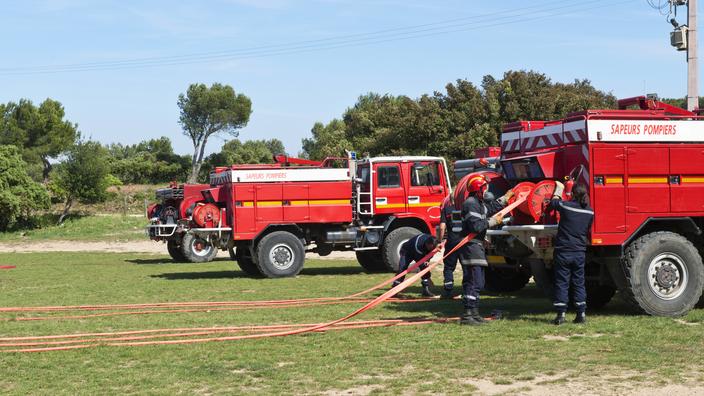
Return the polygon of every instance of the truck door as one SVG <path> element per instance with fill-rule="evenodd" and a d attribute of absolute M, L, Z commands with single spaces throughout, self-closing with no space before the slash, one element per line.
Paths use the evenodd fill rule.
<path fill-rule="evenodd" d="M 622 233 L 626 231 L 625 200 L 625 186 L 624 182 L 625 160 L 625 151 L 623 147 L 594 147 L 592 160 L 593 168 L 593 205 L 595 213 L 594 228 L 594 233 Z"/>
<path fill-rule="evenodd" d="M 250 184 L 237 184 L 233 186 L 234 208 L 234 218 L 230 220 L 234 226 L 235 234 L 240 233 L 248 233 L 256 231 L 255 220 L 255 188 Z"/>
<path fill-rule="evenodd" d="M 673 181 L 671 185 L 671 207 L 673 212 L 700 212 L 704 211 L 704 146 L 697 146 L 695 147 L 674 147 L 670 148 L 670 176 Z"/>
<path fill-rule="evenodd" d="M 626 208 L 629 213 L 653 213 L 670 211 L 669 158 L 669 147 L 647 146 L 631 146 L 626 148 L 627 158 L 627 191 L 628 201 Z"/>
<path fill-rule="evenodd" d="M 283 209 L 282 202 L 283 196 L 282 183 L 262 183 L 255 186 L 256 198 L 255 206 L 256 212 L 256 220 L 259 227 L 262 227 L 272 223 L 283 221 Z"/>
<path fill-rule="evenodd" d="M 395 163 L 374 163 L 373 185 L 374 191 L 373 198 L 375 206 L 375 213 L 380 214 L 388 214 L 402 212 L 406 212 L 406 204 L 404 187 L 401 175 L 401 170 L 399 164 Z"/>
<path fill-rule="evenodd" d="M 309 207 L 309 191 L 310 187 L 308 184 L 292 183 L 287 183 L 283 185 L 283 217 L 285 222 L 304 222 L 310 220 Z"/>
<path fill-rule="evenodd" d="M 440 162 L 438 161 L 421 161 L 408 164 L 408 173 L 409 178 L 406 191 L 407 197 L 407 211 L 416 214 L 421 218 L 440 219 L 440 206 L 446 194 L 446 185 Z"/>

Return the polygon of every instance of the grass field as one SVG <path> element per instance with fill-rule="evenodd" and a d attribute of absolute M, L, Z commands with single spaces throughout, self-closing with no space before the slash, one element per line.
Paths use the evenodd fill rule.
<path fill-rule="evenodd" d="M 82 350 L 33 354 L 0 354 L 0 391 L 4 394 L 148 394 L 320 393 L 377 394 L 422 393 L 471 393 L 478 390 L 477 384 L 486 382 L 497 388 L 520 385 L 509 392 L 537 391 L 542 386 L 605 386 L 616 389 L 704 381 L 704 325 L 704 310 L 694 310 L 683 321 L 635 315 L 616 299 L 601 312 L 592 314 L 586 328 L 570 324 L 557 328 L 547 323 L 552 318 L 547 301 L 531 286 L 512 296 L 486 296 L 482 310 L 503 309 L 507 318 L 479 328 L 466 328 L 453 323 L 403 327 L 349 330 L 268 339 L 187 345 L 135 347 L 103 347 Z M 387 274 L 364 274 L 354 261 L 309 261 L 300 277 L 276 280 L 248 278 L 228 259 L 206 264 L 174 264 L 160 256 L 125 254 L 57 253 L 26 254 L 0 254 L 0 265 L 17 265 L 16 269 L 0 270 L 0 294 L 3 306 L 21 306 L 278 299 L 346 295 L 380 282 Z M 358 307 L 357 303 L 311 307 L 130 316 L 33 322 L 0 321 L 0 336 L 40 335 L 156 328 L 318 322 L 338 318 Z M 461 308 L 456 300 L 412 303 L 389 303 L 363 315 L 359 319 L 456 316 Z M 12 314 L 3 313 L 0 318 L 12 318 Z"/>
<path fill-rule="evenodd" d="M 140 217 L 107 214 L 99 216 L 75 216 L 67 218 L 62 225 L 56 225 L 54 221 L 42 228 L 0 233 L 0 243 L 40 242 L 50 240 L 89 241 L 99 241 L 122 242 L 140 240 L 147 240 L 143 230 L 147 222 L 146 217 Z"/>

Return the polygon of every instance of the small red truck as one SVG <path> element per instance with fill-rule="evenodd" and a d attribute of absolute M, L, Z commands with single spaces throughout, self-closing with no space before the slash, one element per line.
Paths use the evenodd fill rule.
<path fill-rule="evenodd" d="M 620 100 L 618 110 L 589 110 L 570 114 L 564 119 L 553 121 L 521 121 L 506 125 L 501 137 L 500 155 L 480 161 L 472 160 L 458 161 L 455 167 L 471 177 L 478 174 L 487 174 L 495 194 L 501 194 L 508 188 L 530 192 L 528 201 L 513 212 L 510 224 L 489 233 L 491 255 L 498 257 L 487 272 L 487 288 L 499 291 L 517 290 L 525 285 L 531 276 L 549 293 L 552 255 L 552 238 L 556 232 L 557 218 L 544 209 L 554 190 L 554 180 L 587 184 L 595 213 L 586 267 L 588 307 L 597 308 L 607 304 L 617 290 L 637 308 L 651 315 L 674 316 L 685 314 L 699 302 L 704 284 L 704 267 L 702 263 L 704 216 L 704 117 L 647 97 Z M 455 192 L 455 199 L 464 199 L 461 180 Z"/>
<path fill-rule="evenodd" d="M 354 250 L 361 266 L 369 271 L 394 271 L 398 264 L 400 245 L 417 233 L 424 232 L 434 234 L 440 221 L 440 204 L 452 190 L 444 158 L 413 156 L 364 158 L 357 160 L 353 154 L 347 159 L 331 158 L 321 162 L 276 156 L 276 164 L 237 165 L 216 168 L 211 174 L 209 185 L 172 185 L 155 193 L 159 202 L 149 207 L 147 215 L 150 220 L 148 232 L 150 239 L 166 242 L 169 253 L 177 261 L 203 262 L 212 260 L 218 249 L 229 250 L 232 257 L 247 274 L 275 277 L 294 276 L 303 268 L 305 252 L 314 252 L 324 256 L 335 250 Z"/>

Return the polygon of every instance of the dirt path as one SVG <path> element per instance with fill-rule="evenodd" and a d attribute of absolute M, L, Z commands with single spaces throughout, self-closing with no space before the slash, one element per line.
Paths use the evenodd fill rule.
<path fill-rule="evenodd" d="M 63 241 L 47 241 L 45 242 L 35 242 L 23 244 L 9 243 L 0 243 L 0 253 L 21 253 L 44 252 L 108 252 L 125 253 L 130 252 L 134 253 L 167 254 L 165 244 L 149 241 L 121 242 Z M 346 251 L 342 252 L 334 252 L 327 256 L 322 257 L 311 253 L 307 254 L 307 257 L 313 259 L 355 259 L 355 252 Z M 218 256 L 224 257 L 227 256 L 227 252 L 219 252 Z"/>
<path fill-rule="evenodd" d="M 704 394 L 704 386 L 698 380 L 690 379 L 682 383 L 658 384 L 653 382 L 632 380 L 623 375 L 607 375 L 596 378 L 580 378 L 575 374 L 567 376 L 540 377 L 529 381 L 517 381 L 510 384 L 496 384 L 487 380 L 469 380 L 465 382 L 475 387 L 478 395 L 488 396 L 509 395 L 561 396 L 568 394 L 590 395 L 599 396 L 603 395 L 634 396 L 642 395 L 659 396 L 692 396 Z"/>

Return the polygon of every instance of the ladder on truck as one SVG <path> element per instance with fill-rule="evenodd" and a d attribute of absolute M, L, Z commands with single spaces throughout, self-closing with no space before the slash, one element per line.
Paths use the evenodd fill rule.
<path fill-rule="evenodd" d="M 374 214 L 373 177 L 374 173 L 372 161 L 371 159 L 367 160 L 369 176 L 365 179 L 368 179 L 368 183 L 365 183 L 364 177 L 360 177 L 357 174 L 359 167 L 357 163 L 354 170 L 354 182 L 355 217 L 362 215 L 367 216 L 373 216 Z M 361 191 L 365 184 L 367 188 L 367 191 Z"/>

